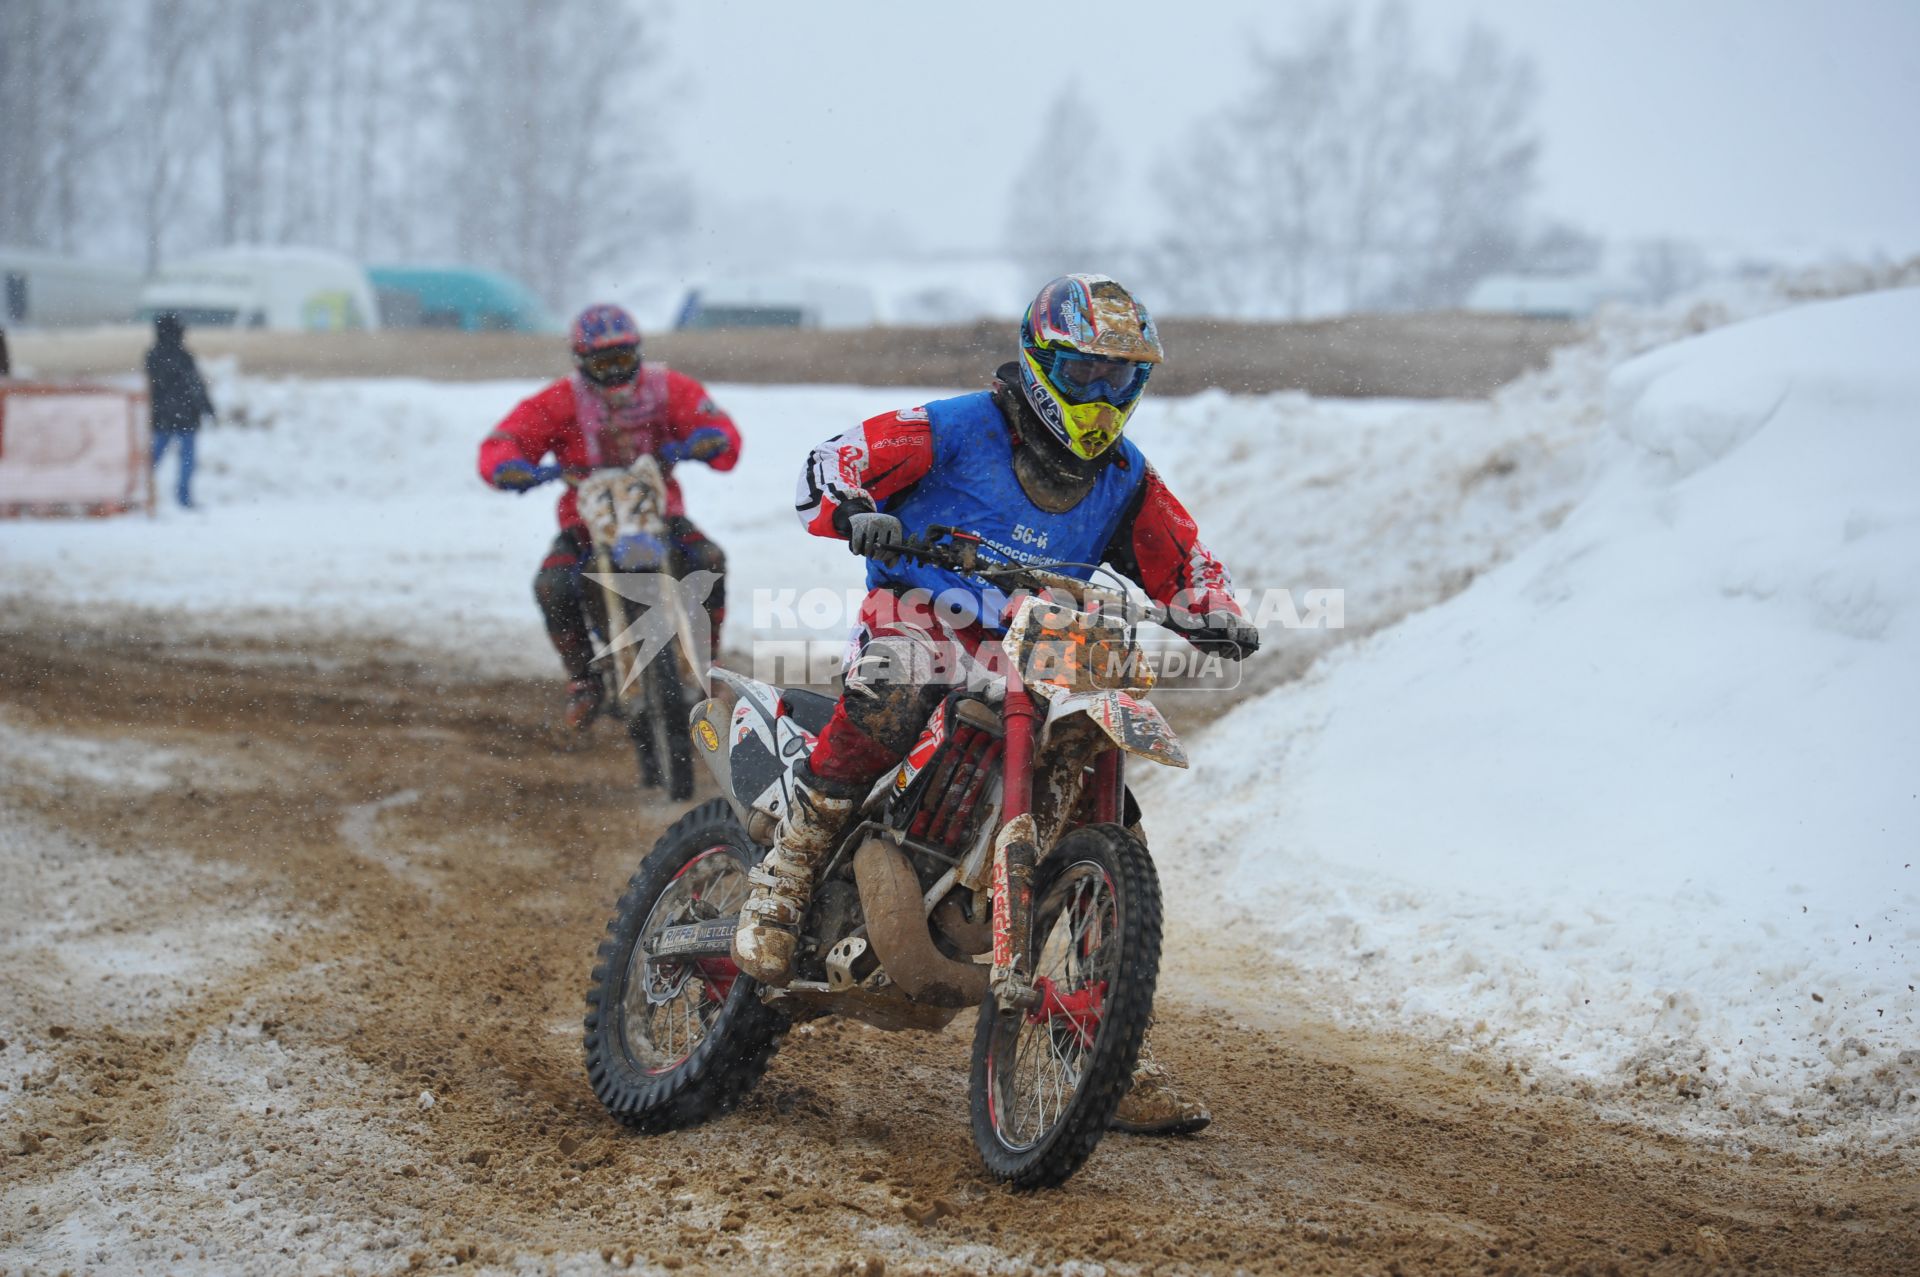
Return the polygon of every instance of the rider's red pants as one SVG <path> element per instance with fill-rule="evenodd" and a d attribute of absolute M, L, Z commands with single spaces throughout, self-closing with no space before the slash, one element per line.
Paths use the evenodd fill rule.
<path fill-rule="evenodd" d="M 816 779 L 849 792 L 866 786 L 906 755 L 938 703 L 960 682 L 982 682 L 990 673 L 975 655 L 994 639 L 976 623 L 958 627 L 944 623 L 931 606 L 916 606 L 889 588 L 872 590 L 862 604 L 848 655 L 846 685 L 830 719 L 819 735 L 807 764 Z"/>

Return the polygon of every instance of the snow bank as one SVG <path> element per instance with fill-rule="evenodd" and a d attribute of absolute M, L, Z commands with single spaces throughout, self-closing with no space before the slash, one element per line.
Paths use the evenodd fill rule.
<path fill-rule="evenodd" d="M 1229 886 L 1276 934 L 1276 950 L 1356 1016 L 1509 1049 L 1604 1086 L 1653 1085 L 1736 1112 L 1798 1119 L 1884 1117 L 1910 1134 L 1920 1115 L 1920 868 L 1920 454 L 1920 289 L 1810 305 L 1667 347 L 1621 366 L 1608 382 L 1607 415 L 1616 435 L 1603 480 L 1561 527 L 1448 603 L 1324 661 L 1308 679 L 1246 704 L 1198 743 L 1193 774 L 1161 784 L 1156 800 L 1183 804 L 1202 839 L 1173 875 Z"/>

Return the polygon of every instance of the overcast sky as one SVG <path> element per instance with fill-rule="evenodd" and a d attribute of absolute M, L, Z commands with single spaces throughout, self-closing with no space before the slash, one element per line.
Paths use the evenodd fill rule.
<path fill-rule="evenodd" d="M 677 84 L 672 145 L 707 200 L 759 211 L 787 199 L 902 215 L 927 246 L 996 248 L 1015 172 L 1035 142 L 1034 130 L 1058 86 L 1076 78 L 1109 116 L 1109 137 L 1119 141 L 1114 206 L 1150 221 L 1159 211 L 1147 186 L 1156 156 L 1247 83 L 1246 46 L 1284 44 L 1313 6 L 1272 0 L 1111 0 L 1094 7 L 974 0 L 934 4 L 850 0 L 679 0 L 664 25 Z M 1920 0 L 1420 0 L 1412 9 L 1429 39 L 1446 39 L 1476 17 L 1535 60 L 1541 76 L 1541 209 L 1617 238 L 1671 233 L 1732 247 L 1817 254 L 1833 249 L 1920 252 Z"/>

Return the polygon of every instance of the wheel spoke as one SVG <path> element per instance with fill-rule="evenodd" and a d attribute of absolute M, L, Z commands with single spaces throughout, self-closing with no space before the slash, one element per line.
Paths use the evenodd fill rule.
<path fill-rule="evenodd" d="M 737 909 L 745 894 L 745 870 L 727 847 L 714 847 L 689 862 L 653 905 L 630 958 L 623 997 L 621 1034 L 629 1059 L 647 1072 L 664 1072 L 676 1067 L 692 1053 L 709 1031 L 710 988 L 696 963 L 681 967 L 652 961 L 645 950 L 664 929 L 678 924 L 726 916 Z M 671 996 L 658 997 L 671 988 Z"/>
<path fill-rule="evenodd" d="M 1008 1067 L 996 1071 L 999 1099 L 994 1108 L 999 1135 L 1009 1147 L 1029 1147 L 1043 1139 L 1068 1112 L 1092 1052 L 1079 1022 L 1061 1010 L 1032 1019 L 1025 1013 L 1002 1016 L 999 1052 Z M 1114 902 L 1110 883 L 1099 866 L 1085 862 L 1070 867 L 1035 912 L 1035 974 L 1052 982 L 1060 996 L 1075 993 L 1099 981 L 1111 960 L 1107 946 L 1115 933 L 1112 926 Z"/>

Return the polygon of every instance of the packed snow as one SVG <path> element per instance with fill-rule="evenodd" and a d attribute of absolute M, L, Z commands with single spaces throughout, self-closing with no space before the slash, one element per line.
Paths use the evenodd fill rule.
<path fill-rule="evenodd" d="M 1316 999 L 1373 1024 L 1422 1025 L 1461 1043 L 1494 1045 L 1572 1077 L 1707 1096 L 1732 1115 L 1808 1121 L 1866 1109 L 1908 1128 L 1920 1117 L 1920 724 L 1920 361 L 1920 289 L 1810 305 L 1662 348 L 1618 367 L 1607 383 L 1603 478 L 1563 525 L 1450 601 L 1324 660 L 1309 677 L 1244 705 L 1197 742 L 1192 776 L 1156 786 L 1154 800 L 1186 806 L 1190 880 L 1210 882 L 1267 926 Z"/>
<path fill-rule="evenodd" d="M 1238 710 L 1191 738 L 1194 771 L 1145 781 L 1148 815 L 1175 909 L 1191 919 L 1226 910 L 1257 922 L 1293 975 L 1278 1000 L 1513 1060 L 1543 1082 L 1610 1096 L 1652 1087 L 1703 1120 L 1771 1118 L 1908 1134 L 1920 1109 L 1914 983 L 1920 983 L 1915 698 L 1920 379 L 1906 356 L 1920 327 L 1920 293 L 1910 289 L 1804 306 L 1671 345 L 1674 337 L 1789 304 L 1780 296 L 1606 318 L 1592 338 L 1485 403 L 1342 402 L 1289 396 L 1149 398 L 1131 429 L 1246 588 L 1343 589 L 1346 629 L 1271 631 Z M 108 520 L 0 524 L 0 598 L 60 615 L 155 614 L 178 631 L 240 629 L 286 639 L 356 633 L 446 654 L 477 673 L 558 674 L 527 588 L 553 530 L 550 490 L 518 498 L 488 490 L 472 470 L 477 441 L 533 384 L 262 380 L 216 369 L 215 394 L 234 422 L 203 436 L 202 511 Z M 682 467 L 692 514 L 729 552 L 730 660 L 750 662 L 750 639 L 789 639 L 781 591 L 857 591 L 860 567 L 840 545 L 803 536 L 790 511 L 803 451 L 867 416 L 952 391 L 726 385 L 713 389 L 746 432 L 745 460 L 732 474 Z M 845 616 L 796 610 L 800 634 L 837 647 Z M 53 741 L 69 771 L 120 764 Z"/>

